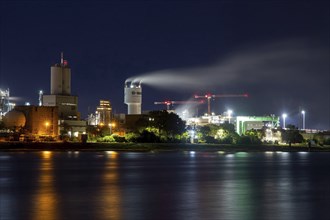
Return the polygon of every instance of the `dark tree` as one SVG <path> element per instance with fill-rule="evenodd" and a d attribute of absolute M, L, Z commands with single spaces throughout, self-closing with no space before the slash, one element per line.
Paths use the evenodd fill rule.
<path fill-rule="evenodd" d="M 153 111 L 149 113 L 150 120 L 149 123 L 150 126 L 155 128 L 158 129 L 159 134 L 166 137 L 168 139 L 173 139 L 177 135 L 182 135 L 185 131 L 185 122 L 177 115 L 173 113 L 168 113 L 168 112 L 164 110 L 165 111 Z"/>
<path fill-rule="evenodd" d="M 289 125 L 285 128 L 287 128 L 287 130 L 283 130 L 281 131 L 282 135 L 282 141 L 290 144 L 293 143 L 302 143 L 303 141 L 304 140 L 302 135 L 300 134 L 298 129 L 293 125 Z"/>

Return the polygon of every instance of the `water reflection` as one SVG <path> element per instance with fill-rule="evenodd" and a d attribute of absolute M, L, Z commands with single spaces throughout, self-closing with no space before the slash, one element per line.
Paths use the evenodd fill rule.
<path fill-rule="evenodd" d="M 8 191 L 10 191 L 10 181 L 11 179 L 8 174 L 11 170 L 12 168 L 10 163 L 9 162 L 10 156 L 8 155 L 1 155 L 0 153 L 0 215 L 0 219 L 3 218 L 5 219 L 14 214 L 15 210 L 13 209 L 14 205 L 13 198 Z"/>
<path fill-rule="evenodd" d="M 37 190 L 33 196 L 32 201 L 33 205 L 32 210 L 32 219 L 39 220 L 49 220 L 58 219 L 57 203 L 58 199 L 54 189 L 54 175 L 53 158 L 53 153 L 49 151 L 42 151 L 41 154 L 41 160 L 39 168 L 39 175 L 37 180 L 36 189 Z"/>
<path fill-rule="evenodd" d="M 81 152 L 79 156 L 75 153 L 56 153 L 46 152 L 12 156 L 8 159 L 0 158 L 0 181 L 1 219 L 43 219 L 47 220 L 56 219 L 245 219 L 329 219 L 328 215 L 330 194 L 328 168 L 330 166 L 329 153 L 284 153 L 280 152 L 254 153 L 247 153 L 241 152 L 233 154 L 218 152 L 211 153 L 197 152 L 192 157 L 189 151 L 182 153 L 118 153 L 111 151 L 107 152 Z"/>
<path fill-rule="evenodd" d="M 106 154 L 107 157 L 104 166 L 103 173 L 101 179 L 100 185 L 99 205 L 101 211 L 100 215 L 101 219 L 114 219 L 112 220 L 122 219 L 122 211 L 121 196 L 119 184 L 118 158 L 118 153 L 113 151 L 107 151 Z"/>

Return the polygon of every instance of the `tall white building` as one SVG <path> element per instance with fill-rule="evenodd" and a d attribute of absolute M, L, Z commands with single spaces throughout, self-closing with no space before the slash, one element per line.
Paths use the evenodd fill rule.
<path fill-rule="evenodd" d="M 63 57 L 63 53 L 61 53 L 61 63 L 51 66 L 51 79 L 50 85 L 51 95 L 42 95 L 42 102 L 43 106 L 58 106 L 59 119 L 64 120 L 76 120 L 80 119 L 80 115 L 78 111 L 78 96 L 71 96 L 71 70 L 69 66 L 67 61 Z"/>
<path fill-rule="evenodd" d="M 80 114 L 78 111 L 78 97 L 71 95 L 71 69 L 68 64 L 68 63 L 63 57 L 63 53 L 61 53 L 61 60 L 60 64 L 56 64 L 51 67 L 51 78 L 50 87 L 51 95 L 42 95 L 42 106 L 58 106 L 58 112 L 60 129 L 63 129 L 63 127 L 71 127 L 70 135 L 77 134 L 76 132 L 81 133 L 86 131 L 86 122 L 80 120 Z"/>

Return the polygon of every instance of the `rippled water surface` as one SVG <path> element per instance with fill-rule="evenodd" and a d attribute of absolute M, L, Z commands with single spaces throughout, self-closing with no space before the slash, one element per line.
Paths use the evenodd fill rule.
<path fill-rule="evenodd" d="M 207 153 L 199 152 L 153 153 L 105 152 L 52 152 L 44 151 L 31 153 L 10 153 L 0 152 L 0 219 L 40 219 L 44 220 L 61 219 L 203 219 L 238 219 L 242 220 L 267 219 L 330 219 L 330 153 L 303 152 L 287 153 L 244 153 L 226 154 L 222 152 Z"/>

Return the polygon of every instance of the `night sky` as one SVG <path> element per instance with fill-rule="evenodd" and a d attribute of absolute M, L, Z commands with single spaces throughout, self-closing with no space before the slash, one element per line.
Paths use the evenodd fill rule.
<path fill-rule="evenodd" d="M 330 129 L 330 2 L 313 0 L 307 1 L 269 1 L 265 0 L 245 1 L 207 1 L 203 0 L 189 1 L 57 1 L 53 0 L 33 1 L 0 0 L 0 88 L 9 89 L 17 104 L 23 104 L 28 101 L 32 104 L 38 104 L 38 92 L 41 88 L 48 95 L 50 91 L 50 65 L 60 62 L 60 54 L 62 50 L 72 70 L 72 93 L 79 96 L 79 110 L 85 119 L 88 113 L 95 111 L 100 99 L 110 99 L 115 113 L 126 113 L 126 107 L 123 102 L 123 88 L 126 78 L 142 79 L 143 87 L 143 101 L 142 110 L 151 110 L 164 108 L 153 104 L 154 101 L 175 100 L 188 100 L 195 94 L 202 94 L 209 92 L 215 94 L 248 93 L 250 98 L 229 98 L 217 99 L 212 102 L 212 112 L 221 113 L 230 107 L 236 115 L 247 115 L 288 114 L 287 122 L 301 127 L 301 109 L 306 110 L 306 128 Z M 200 107 L 199 112 L 206 112 L 206 105 Z"/>

